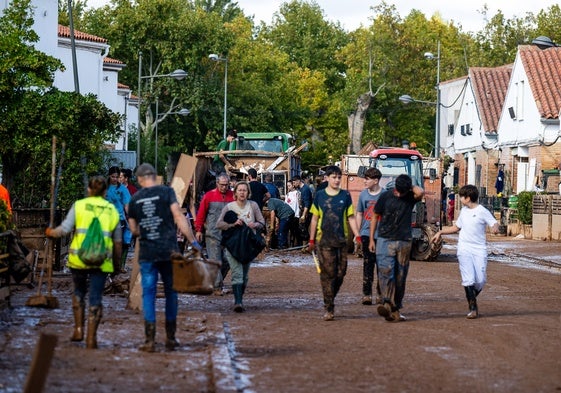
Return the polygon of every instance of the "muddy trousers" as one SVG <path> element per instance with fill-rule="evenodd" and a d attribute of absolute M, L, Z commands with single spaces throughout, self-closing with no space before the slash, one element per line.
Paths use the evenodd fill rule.
<path fill-rule="evenodd" d="M 361 236 L 362 249 L 363 255 L 363 283 L 362 290 L 364 296 L 372 296 L 373 285 L 374 279 L 376 283 L 376 296 L 381 299 L 380 285 L 379 284 L 378 275 L 374 273 L 377 265 L 376 258 L 376 254 L 369 251 L 369 236 Z"/>
<path fill-rule="evenodd" d="M 324 307 L 327 312 L 334 313 L 334 301 L 336 296 L 342 285 L 347 269 L 347 253 L 345 247 L 330 247 L 318 246 L 317 251 L 321 271 L 320 275 L 320 279 L 324 301 Z"/>
<path fill-rule="evenodd" d="M 376 255 L 377 261 L 379 282 L 383 303 L 389 303 L 394 311 L 401 309 L 406 287 L 406 282 L 410 261 L 410 257 L 412 242 L 403 240 L 392 240 L 379 237 L 376 241 Z"/>
<path fill-rule="evenodd" d="M 231 270 L 231 274 L 232 290 L 234 294 L 235 301 L 235 305 L 243 305 L 243 296 L 248 282 L 248 278 L 250 263 L 243 264 L 237 261 L 227 249 L 225 249 L 224 252 L 226 258 L 229 263 Z"/>
<path fill-rule="evenodd" d="M 230 269 L 229 263 L 225 257 L 224 252 L 219 239 L 216 239 L 207 235 L 205 239 L 208 258 L 211 260 L 217 261 L 221 263 L 221 267 L 216 277 L 214 284 L 214 290 L 223 290 L 223 281 Z"/>
<path fill-rule="evenodd" d="M 71 268 L 72 277 L 74 288 L 72 299 L 72 307 L 74 318 L 74 330 L 70 341 L 82 341 L 84 337 L 85 311 L 85 298 L 88 293 L 89 305 L 88 328 L 92 334 L 91 338 L 88 330 L 87 348 L 97 348 L 96 332 L 101 318 L 102 302 L 102 296 L 107 274 L 96 268 L 92 269 L 79 269 Z M 92 313 L 95 314 L 92 320 Z M 99 317 L 96 316 L 99 312 Z"/>

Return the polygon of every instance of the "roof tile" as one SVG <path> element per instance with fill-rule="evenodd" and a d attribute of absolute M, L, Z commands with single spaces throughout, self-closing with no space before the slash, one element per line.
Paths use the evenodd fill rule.
<path fill-rule="evenodd" d="M 529 81 L 530 88 L 533 94 L 539 112 L 542 118 L 547 119 L 558 119 L 561 106 L 561 47 L 554 47 L 543 50 L 533 45 L 521 45 L 519 48 L 520 57 Z"/>
<path fill-rule="evenodd" d="M 513 64 L 497 67 L 471 67 L 469 70 L 469 76 L 471 80 L 476 101 L 480 114 L 483 127 L 485 133 L 496 133 L 512 71 Z"/>
<path fill-rule="evenodd" d="M 75 39 L 86 41 L 96 42 L 101 43 L 107 43 L 107 40 L 103 38 L 76 30 L 74 30 Z M 70 29 L 68 26 L 58 25 L 58 36 L 61 37 L 70 38 Z"/>

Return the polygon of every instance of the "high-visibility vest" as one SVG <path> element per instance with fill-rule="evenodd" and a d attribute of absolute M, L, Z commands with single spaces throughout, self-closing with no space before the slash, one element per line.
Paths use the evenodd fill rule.
<path fill-rule="evenodd" d="M 103 232 L 105 244 L 108 251 L 108 256 L 100 267 L 103 272 L 110 273 L 114 272 L 112 258 L 113 244 L 112 233 L 120 222 L 119 215 L 114 205 L 106 200 L 102 197 L 88 197 L 75 202 L 74 206 L 75 212 L 75 233 L 70 246 L 68 262 L 68 267 L 78 269 L 92 268 L 81 261 L 77 253 L 84 239 L 89 226 L 93 218 L 97 216 L 100 222 Z"/>

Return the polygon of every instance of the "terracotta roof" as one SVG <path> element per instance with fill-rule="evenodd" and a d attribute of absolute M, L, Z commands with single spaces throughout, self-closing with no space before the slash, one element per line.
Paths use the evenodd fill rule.
<path fill-rule="evenodd" d="M 74 35 L 75 39 L 80 40 L 101 43 L 107 43 L 106 39 L 89 34 L 81 32 L 77 30 L 74 30 Z M 70 38 L 70 29 L 68 26 L 58 25 L 58 36 L 61 37 Z"/>
<path fill-rule="evenodd" d="M 104 58 L 104 63 L 113 64 L 125 64 L 122 61 L 107 57 Z"/>
<path fill-rule="evenodd" d="M 127 85 L 123 84 L 119 82 L 117 82 L 117 88 L 120 89 L 129 89 L 131 88 Z"/>
<path fill-rule="evenodd" d="M 548 49 L 542 50 L 533 45 L 524 45 L 519 47 L 520 58 L 524 67 L 538 110 L 542 118 L 547 119 L 557 119 L 559 115 L 559 111 L 561 107 L 561 47 L 553 47 Z"/>
<path fill-rule="evenodd" d="M 512 71 L 513 64 L 497 67 L 470 67 L 469 71 L 469 75 L 483 127 L 484 133 L 496 133 Z"/>

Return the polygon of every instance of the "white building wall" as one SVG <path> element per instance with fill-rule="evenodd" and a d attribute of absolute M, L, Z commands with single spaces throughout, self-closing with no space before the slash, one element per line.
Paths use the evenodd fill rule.
<path fill-rule="evenodd" d="M 78 71 L 79 90 L 81 94 L 93 94 L 97 96 L 99 100 L 107 105 L 103 98 L 107 98 L 109 93 L 102 93 L 102 88 L 107 86 L 102 86 L 103 72 L 103 59 L 106 55 L 109 48 L 108 45 L 89 42 L 84 42 L 76 41 L 76 59 Z M 60 38 L 55 57 L 60 58 L 66 68 L 64 72 L 59 70 L 55 74 L 55 86 L 63 91 L 75 91 L 71 45 L 70 44 L 70 39 L 64 38 Z M 116 83 L 115 81 L 114 91 L 116 95 Z"/>
<path fill-rule="evenodd" d="M 470 80 L 468 80 L 468 85 L 466 86 L 465 93 L 460 101 L 460 108 L 456 127 L 454 135 L 454 141 L 455 151 L 458 153 L 465 153 L 470 151 L 474 151 L 481 147 L 482 142 L 483 126 L 479 116 L 475 98 Z"/>
<path fill-rule="evenodd" d="M 57 45 L 58 25 L 58 4 L 57 0 L 35 0 L 31 2 L 32 6 L 34 23 L 33 29 L 39 37 L 39 41 L 34 45 L 38 50 L 51 55 L 55 53 Z M 11 0 L 0 0 L 0 14 L 3 14 L 3 10 L 10 6 Z"/>
<path fill-rule="evenodd" d="M 558 130 L 558 126 L 546 126 L 541 123 L 539 113 L 532 93 L 530 89 L 526 72 L 523 66 L 518 51 L 515 61 L 500 119 L 498 127 L 498 143 L 502 146 L 511 147 L 523 145 L 528 146 L 536 145 L 541 137 L 548 133 L 556 134 Z"/>
<path fill-rule="evenodd" d="M 458 118 L 465 93 L 465 84 L 466 78 L 462 78 L 454 81 L 442 83 L 440 86 L 441 93 L 440 122 L 440 146 L 444 151 L 445 154 L 453 156 L 456 148 L 455 143 L 455 136 L 458 131 Z M 449 133 L 449 126 L 453 124 L 454 130 L 452 134 Z"/>

